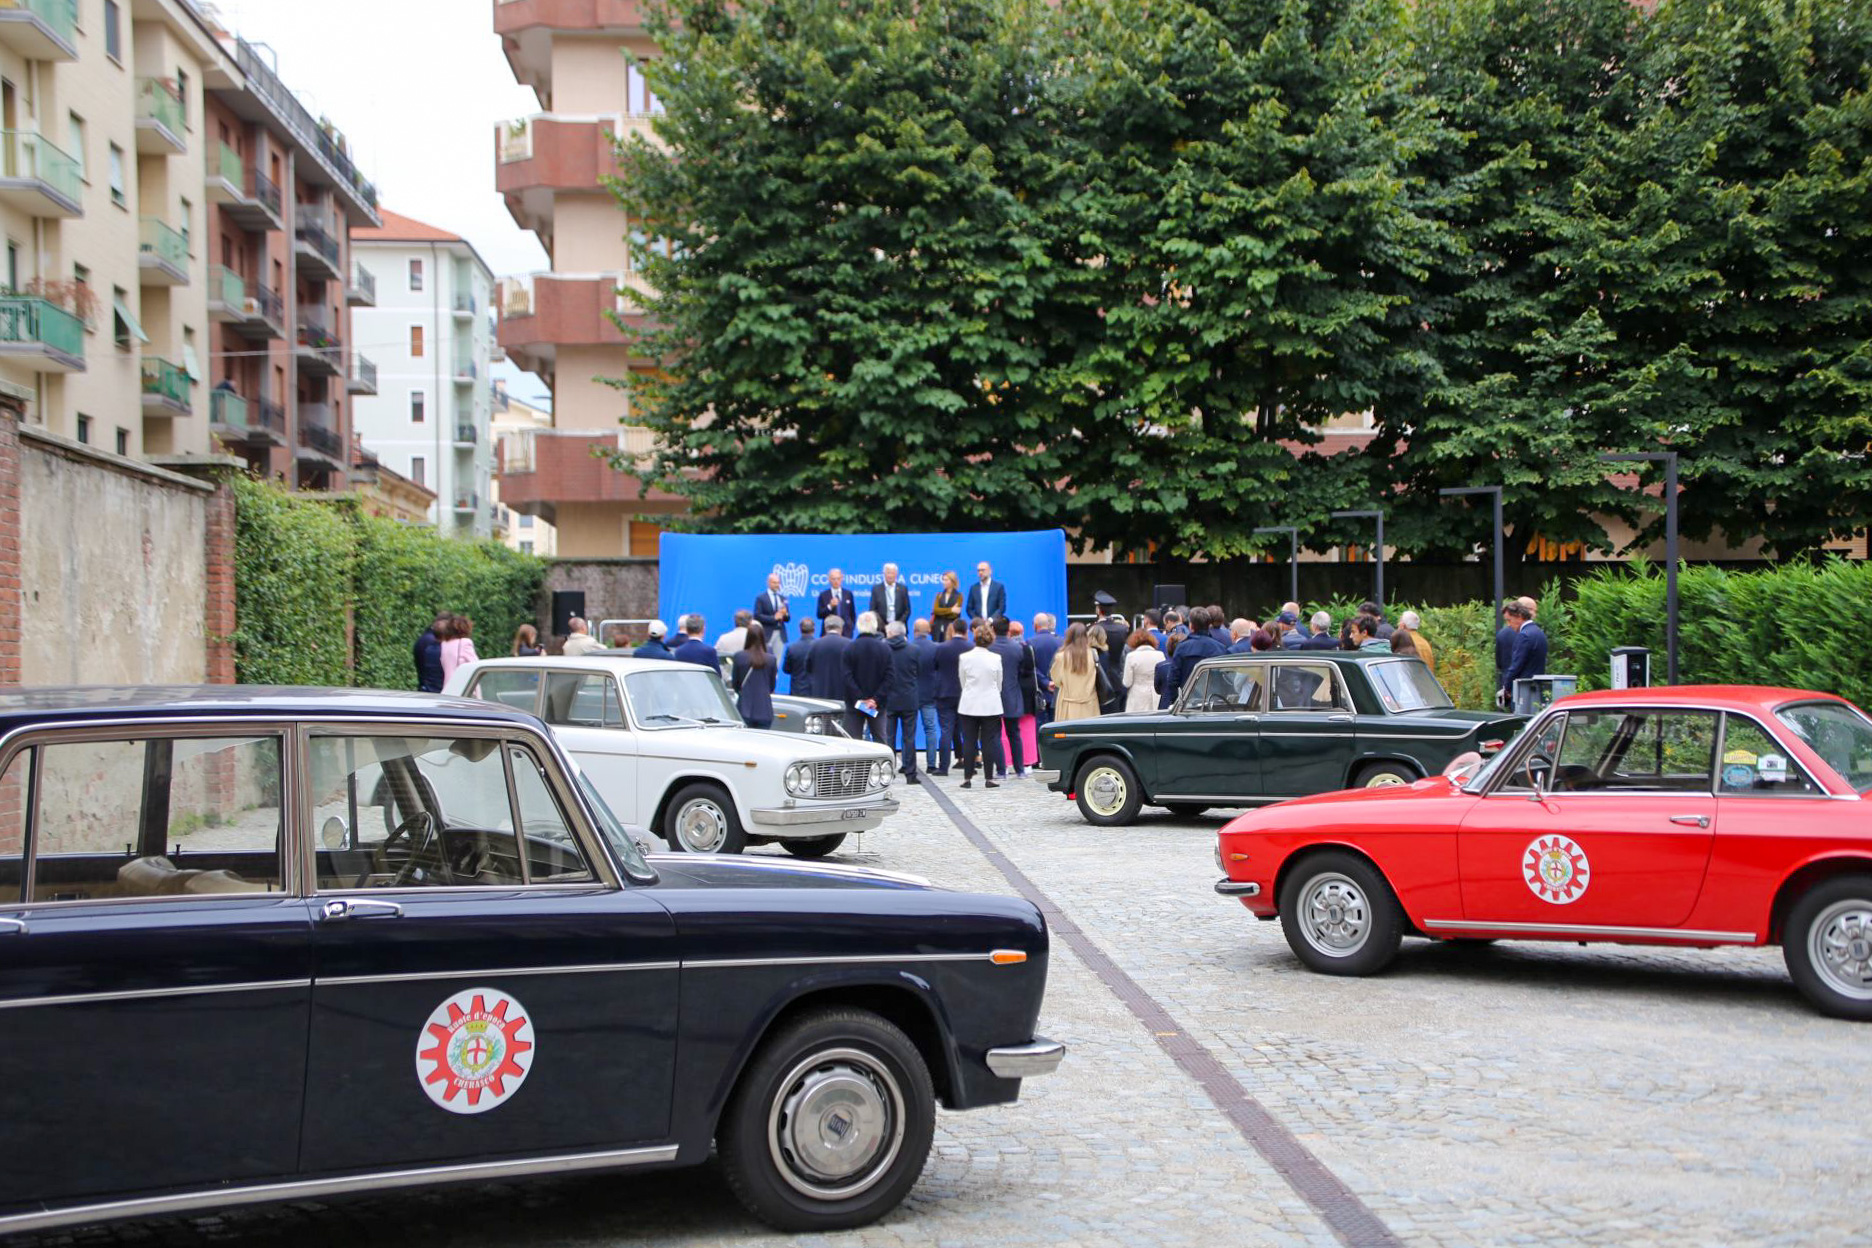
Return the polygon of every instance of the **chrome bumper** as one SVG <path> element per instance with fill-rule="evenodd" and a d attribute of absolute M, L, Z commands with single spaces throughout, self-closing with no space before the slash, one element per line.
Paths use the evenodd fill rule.
<path fill-rule="evenodd" d="M 1038 1037 L 1026 1044 L 989 1049 L 986 1054 L 986 1063 L 993 1074 L 999 1077 L 1016 1079 L 1048 1074 L 1055 1070 L 1064 1056 L 1066 1049 L 1062 1043 Z"/>
<path fill-rule="evenodd" d="M 1239 882 L 1224 878 L 1215 882 L 1214 889 L 1220 895 L 1232 897 L 1257 897 L 1261 891 L 1260 884 L 1253 882 Z"/>
<path fill-rule="evenodd" d="M 899 811 L 902 804 L 889 796 L 860 805 L 826 806 L 755 809 L 750 812 L 754 823 L 763 826 L 797 827 L 811 825 L 827 830 L 850 826 L 868 820 L 874 822 Z"/>

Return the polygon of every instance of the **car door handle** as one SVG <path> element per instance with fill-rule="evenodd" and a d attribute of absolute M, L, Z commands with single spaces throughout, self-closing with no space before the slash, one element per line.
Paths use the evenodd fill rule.
<path fill-rule="evenodd" d="M 28 932 L 26 920 L 14 918 L 0 918 L 0 935 L 23 935 Z"/>
<path fill-rule="evenodd" d="M 1701 828 L 1707 828 L 1710 824 L 1710 816 L 1695 814 L 1683 814 L 1672 816 L 1669 821 L 1674 824 L 1684 826 L 1695 826 Z"/>
<path fill-rule="evenodd" d="M 397 918 L 402 916 L 403 911 L 400 905 L 394 902 L 375 900 L 333 899 L 322 904 L 319 917 L 323 921 L 338 921 L 374 918 Z"/>

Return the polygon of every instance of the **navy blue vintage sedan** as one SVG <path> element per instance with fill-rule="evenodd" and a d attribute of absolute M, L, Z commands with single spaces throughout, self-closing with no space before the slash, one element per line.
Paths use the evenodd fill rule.
<path fill-rule="evenodd" d="M 0 1232 L 324 1194 L 551 1172 L 703 1163 L 716 1145 L 730 1185 L 755 1215 L 782 1229 L 819 1230 L 864 1224 L 896 1205 L 918 1177 L 931 1144 L 935 1102 L 957 1110 L 1016 1100 L 1022 1077 L 1052 1071 L 1063 1048 L 1033 1034 L 1046 982 L 1048 933 L 1026 901 L 945 891 L 908 876 L 774 860 L 646 858 L 533 717 L 487 702 L 374 692 L 226 688 L 29 690 L 0 696 L 0 1210 Z"/>

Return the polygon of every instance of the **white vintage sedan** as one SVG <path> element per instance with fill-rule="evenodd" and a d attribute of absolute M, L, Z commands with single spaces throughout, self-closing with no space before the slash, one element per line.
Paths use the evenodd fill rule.
<path fill-rule="evenodd" d="M 444 692 L 475 697 L 538 714 L 624 823 L 653 829 L 673 850 L 709 854 L 739 853 L 748 844 L 778 843 L 795 856 L 817 859 L 836 850 L 847 834 L 873 830 L 900 806 L 887 792 L 895 771 L 891 751 L 875 742 L 747 729 L 719 675 L 695 664 L 597 654 L 583 657 L 502 658 L 479 661 L 456 669 Z"/>

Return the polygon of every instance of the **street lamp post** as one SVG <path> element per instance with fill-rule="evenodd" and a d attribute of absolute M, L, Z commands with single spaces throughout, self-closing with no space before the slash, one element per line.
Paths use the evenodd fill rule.
<path fill-rule="evenodd" d="M 1293 526 L 1268 526 L 1253 529 L 1254 534 L 1273 534 L 1286 533 L 1290 539 L 1290 599 L 1298 604 L 1298 529 Z"/>
<path fill-rule="evenodd" d="M 1676 452 L 1649 452 L 1644 453 L 1603 454 L 1597 457 L 1601 463 L 1661 463 L 1664 468 L 1664 489 L 1666 517 L 1666 613 L 1667 684 L 1675 685 L 1678 680 L 1678 649 L 1679 619 L 1677 578 L 1679 558 L 1678 551 L 1678 456 Z"/>
<path fill-rule="evenodd" d="M 1374 599 L 1381 607 L 1384 602 L 1384 509 L 1370 510 L 1343 510 L 1330 513 L 1333 518 L 1369 519 L 1375 520 L 1375 578 Z"/>
<path fill-rule="evenodd" d="M 1502 610 L 1505 591 L 1503 553 L 1504 540 L 1502 487 L 1497 486 L 1481 487 L 1457 487 L 1440 489 L 1439 494 L 1444 497 L 1490 495 L 1492 503 L 1493 592 L 1494 609 L 1497 635 L 1503 626 Z M 1496 676 L 1499 686 L 1501 675 L 1498 656 Z"/>

